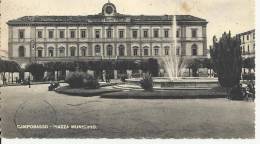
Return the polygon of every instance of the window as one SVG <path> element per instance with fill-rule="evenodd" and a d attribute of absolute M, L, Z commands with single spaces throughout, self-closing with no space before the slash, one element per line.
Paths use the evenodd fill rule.
<path fill-rule="evenodd" d="M 180 36 L 180 31 L 178 29 L 176 32 L 176 37 L 179 38 Z"/>
<path fill-rule="evenodd" d="M 124 30 L 119 30 L 119 38 L 124 38 Z"/>
<path fill-rule="evenodd" d="M 98 45 L 96 45 L 95 48 L 95 54 L 96 56 L 100 56 L 101 54 L 101 47 Z"/>
<path fill-rule="evenodd" d="M 198 45 L 194 44 L 192 46 L 192 56 L 197 56 L 197 46 Z"/>
<path fill-rule="evenodd" d="M 242 46 L 242 53 L 245 54 L 245 48 L 246 47 Z"/>
<path fill-rule="evenodd" d="M 249 35 L 247 35 L 247 40 L 249 40 Z"/>
<path fill-rule="evenodd" d="M 48 33 L 49 40 L 50 38 L 51 40 L 54 36 L 54 31 L 53 30 L 49 30 Z"/>
<path fill-rule="evenodd" d="M 143 48 L 143 52 L 144 50 L 143 54 L 144 52 L 144 56 L 148 56 L 149 54 L 149 48 L 147 46 Z"/>
<path fill-rule="evenodd" d="M 75 47 L 71 47 L 70 50 L 70 56 L 76 56 L 76 48 Z"/>
<path fill-rule="evenodd" d="M 18 52 L 19 50 L 19 52 L 18 56 L 21 57 L 25 57 L 25 48 L 22 46 L 20 46 Z"/>
<path fill-rule="evenodd" d="M 168 57 L 169 53 L 169 47 L 167 47 L 169 46 L 165 47 L 165 55 L 167 55 Z"/>
<path fill-rule="evenodd" d="M 133 38 L 137 38 L 138 32 L 137 30 L 133 30 L 132 32 L 132 36 Z"/>
<path fill-rule="evenodd" d="M 159 36 L 159 30 L 158 29 L 154 29 L 154 38 L 158 38 Z"/>
<path fill-rule="evenodd" d="M 38 30 L 40 31 L 37 31 L 37 38 L 42 38 L 42 31 Z"/>
<path fill-rule="evenodd" d="M 119 56 L 124 56 L 125 54 L 125 47 L 122 45 L 120 45 L 119 48 Z"/>
<path fill-rule="evenodd" d="M 253 33 L 253 39 L 255 39 L 255 33 Z"/>
<path fill-rule="evenodd" d="M 86 38 L 86 30 L 81 30 L 81 38 Z"/>
<path fill-rule="evenodd" d="M 53 57 L 54 55 L 54 48 L 49 48 L 48 51 L 48 55 L 49 57 Z"/>
<path fill-rule="evenodd" d="M 134 47 L 133 51 L 133 55 L 136 56 L 138 56 L 138 47 Z"/>
<path fill-rule="evenodd" d="M 154 48 L 154 55 L 157 56 L 159 55 L 159 50 L 156 46 L 156 48 Z"/>
<path fill-rule="evenodd" d="M 248 53 L 250 53 L 250 46 L 248 44 L 247 49 Z"/>
<path fill-rule="evenodd" d="M 18 34 L 19 39 L 24 39 L 24 30 L 19 30 L 19 36 Z"/>
<path fill-rule="evenodd" d="M 107 38 L 112 38 L 112 31 L 113 30 L 109 29 L 107 31 Z"/>
<path fill-rule="evenodd" d="M 65 37 L 65 33 L 64 30 L 60 30 L 59 33 L 59 38 L 63 39 Z"/>
<path fill-rule="evenodd" d="M 71 30 L 70 33 L 70 38 L 75 38 L 75 30 Z"/>
<path fill-rule="evenodd" d="M 107 48 L 107 54 L 108 56 L 112 56 L 113 54 L 113 47 L 110 45 L 108 45 Z"/>
<path fill-rule="evenodd" d="M 197 29 L 192 29 L 192 38 L 196 38 L 197 36 Z"/>
<path fill-rule="evenodd" d="M 95 33 L 95 38 L 98 38 L 96 39 L 100 38 L 100 30 L 96 30 Z"/>
<path fill-rule="evenodd" d="M 65 49 L 66 48 L 63 47 L 59 48 L 59 55 L 60 57 L 64 57 L 65 55 Z"/>
<path fill-rule="evenodd" d="M 82 47 L 81 50 L 81 56 L 86 56 L 86 47 Z"/>
<path fill-rule="evenodd" d="M 169 31 L 170 30 L 166 29 L 165 28 L 164 33 L 165 38 L 168 38 L 169 36 Z"/>
<path fill-rule="evenodd" d="M 180 48 L 178 46 L 176 50 L 176 55 L 180 55 Z"/>
<path fill-rule="evenodd" d="M 144 38 L 148 38 L 148 30 L 144 30 L 143 33 Z"/>
<path fill-rule="evenodd" d="M 37 52 L 38 57 L 42 57 L 42 49 L 38 49 Z"/>

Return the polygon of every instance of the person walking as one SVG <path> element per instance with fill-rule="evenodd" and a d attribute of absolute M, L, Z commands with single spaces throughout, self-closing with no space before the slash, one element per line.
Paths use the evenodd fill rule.
<path fill-rule="evenodd" d="M 6 86 L 7 84 L 6 80 L 7 80 L 5 76 L 3 78 L 3 86 Z"/>
<path fill-rule="evenodd" d="M 30 77 L 29 75 L 28 80 L 28 84 L 29 88 L 31 88 Z"/>
<path fill-rule="evenodd" d="M 18 77 L 15 77 L 15 81 L 17 85 L 18 83 Z"/>

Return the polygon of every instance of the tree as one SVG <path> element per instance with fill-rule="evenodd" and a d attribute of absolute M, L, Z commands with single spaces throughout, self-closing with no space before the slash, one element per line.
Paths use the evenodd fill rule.
<path fill-rule="evenodd" d="M 13 74 L 15 72 L 19 72 L 21 69 L 19 64 L 14 61 L 2 60 L 0 60 L 0 73 L 2 73 L 2 79 L 6 79 L 5 74 L 7 72 L 8 72 L 12 73 L 12 83 L 13 81 Z"/>
<path fill-rule="evenodd" d="M 157 59 L 151 58 L 149 59 L 148 59 L 147 63 L 148 67 L 147 65 L 148 71 L 153 77 L 158 77 L 159 73 L 159 64 Z"/>
<path fill-rule="evenodd" d="M 203 66 L 201 67 L 209 69 L 210 71 L 209 75 L 211 76 L 213 67 L 212 59 L 206 58 L 202 60 L 202 64 Z"/>
<path fill-rule="evenodd" d="M 30 64 L 28 64 L 25 69 L 25 71 L 27 71 L 31 73 L 34 78 L 35 81 L 41 81 L 43 79 L 44 75 L 45 69 L 43 65 L 44 64 L 32 63 Z"/>
<path fill-rule="evenodd" d="M 201 68 L 203 64 L 202 65 L 202 60 L 200 59 L 189 59 L 187 66 L 189 69 L 189 77 L 190 75 L 190 68 L 192 71 L 192 77 L 198 77 L 198 73 L 197 73 L 199 68 Z"/>
<path fill-rule="evenodd" d="M 226 88 L 229 89 L 235 86 L 239 86 L 240 82 L 241 70 L 242 61 L 240 45 L 240 41 L 239 37 L 231 37 L 230 31 L 227 35 L 226 31 L 219 40 L 218 42 L 217 39 L 214 35 L 213 42 L 213 47 L 210 51 L 211 56 L 213 63 L 213 68 L 216 73 L 217 73 L 219 82 L 221 86 Z"/>

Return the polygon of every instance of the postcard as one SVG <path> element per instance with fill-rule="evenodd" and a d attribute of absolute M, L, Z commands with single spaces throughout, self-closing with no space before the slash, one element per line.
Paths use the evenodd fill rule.
<path fill-rule="evenodd" d="M 10 139 L 17 138 L 36 138 L 55 139 L 59 138 L 130 139 L 228 139 L 255 140 L 255 11 L 255 0 L 164 0 L 129 1 L 119 0 L 76 0 L 72 1 L 64 0 L 1 0 L 0 76 L 1 134 L 2 138 Z"/>

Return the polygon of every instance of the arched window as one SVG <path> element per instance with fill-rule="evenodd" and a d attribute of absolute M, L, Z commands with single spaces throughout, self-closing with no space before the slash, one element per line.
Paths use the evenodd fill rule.
<path fill-rule="evenodd" d="M 96 45 L 95 48 L 95 56 L 100 56 L 101 54 L 101 49 L 100 45 Z"/>
<path fill-rule="evenodd" d="M 124 45 L 120 45 L 119 48 L 119 56 L 124 56 L 125 54 L 125 49 Z"/>
<path fill-rule="evenodd" d="M 82 48 L 81 46 L 81 56 L 86 56 L 87 55 L 86 51 L 87 53 L 87 47 L 83 46 Z"/>
<path fill-rule="evenodd" d="M 197 56 L 197 45 L 195 44 L 193 44 L 191 48 L 192 56 Z"/>
<path fill-rule="evenodd" d="M 18 55 L 20 57 L 25 57 L 25 50 L 24 46 L 19 46 L 19 49 L 18 52 L 19 50 Z"/>
<path fill-rule="evenodd" d="M 70 47 L 70 56 L 76 56 L 76 47 Z"/>
<path fill-rule="evenodd" d="M 146 46 L 144 47 L 143 48 L 143 55 L 145 56 L 149 56 L 149 48 L 150 47 Z"/>
<path fill-rule="evenodd" d="M 48 55 L 49 57 L 53 57 L 54 55 L 54 48 L 53 47 L 49 47 L 48 50 Z"/>
<path fill-rule="evenodd" d="M 42 47 L 38 47 L 37 50 L 37 56 L 39 57 L 43 57 L 43 48 Z"/>
<path fill-rule="evenodd" d="M 134 46 L 133 49 L 133 54 L 134 56 L 138 56 L 138 49 L 140 49 L 136 46 Z"/>
<path fill-rule="evenodd" d="M 64 47 L 60 47 L 59 50 L 59 55 L 60 57 L 64 57 L 65 55 L 65 48 Z"/>
<path fill-rule="evenodd" d="M 160 47 L 156 46 L 154 48 L 154 55 L 157 56 L 159 55 L 159 48 Z"/>
<path fill-rule="evenodd" d="M 112 56 L 113 54 L 113 47 L 110 45 L 108 45 L 107 48 L 107 56 Z"/>
<path fill-rule="evenodd" d="M 170 47 L 169 46 L 165 46 L 164 49 L 164 54 L 168 56 L 169 54 L 170 56 Z"/>

